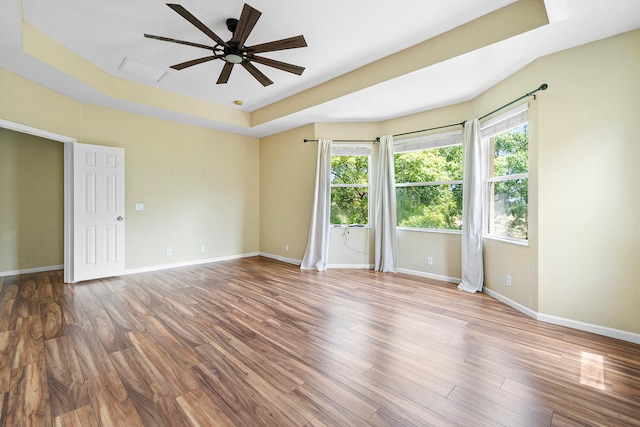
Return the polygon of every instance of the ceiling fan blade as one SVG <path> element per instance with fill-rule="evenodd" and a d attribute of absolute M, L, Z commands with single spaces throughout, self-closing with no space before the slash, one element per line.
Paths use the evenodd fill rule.
<path fill-rule="evenodd" d="M 241 48 L 256 24 L 262 13 L 245 3 L 241 15 L 239 19 L 231 41 L 238 44 Z"/>
<path fill-rule="evenodd" d="M 303 34 L 298 36 L 292 37 L 275 41 L 270 42 L 248 47 L 245 48 L 247 51 L 257 53 L 266 52 L 289 49 L 305 47 L 307 46 L 306 40 L 305 40 Z"/>
<path fill-rule="evenodd" d="M 244 61 L 241 64 L 249 73 L 253 75 L 253 77 L 257 79 L 263 86 L 267 86 L 273 83 L 272 81 L 261 72 L 252 64 L 248 62 Z"/>
<path fill-rule="evenodd" d="M 214 47 L 201 44 L 185 41 L 159 36 L 148 34 L 144 34 L 144 37 L 158 40 L 176 43 L 190 46 L 197 47 L 210 50 L 213 50 L 213 48 Z"/>
<path fill-rule="evenodd" d="M 298 66 L 291 64 L 275 60 L 268 58 L 257 56 L 253 56 L 248 59 L 250 60 L 265 65 L 285 71 L 289 72 L 294 74 L 301 75 L 305 69 L 304 67 Z"/>
<path fill-rule="evenodd" d="M 166 4 L 172 9 L 179 14 L 193 25 L 204 33 L 221 46 L 228 47 L 228 44 L 218 36 L 210 29 L 200 21 L 193 15 L 182 6 L 178 4 Z"/>
<path fill-rule="evenodd" d="M 212 55 L 214 56 L 209 56 L 196 59 L 188 61 L 171 66 L 170 68 L 177 70 L 181 70 L 185 68 L 200 64 L 206 62 L 216 59 L 221 58 L 221 56 L 219 55 Z"/>
<path fill-rule="evenodd" d="M 225 64 L 218 79 L 216 83 L 219 84 L 223 84 L 227 83 L 232 70 L 235 63 L 225 62 Z"/>

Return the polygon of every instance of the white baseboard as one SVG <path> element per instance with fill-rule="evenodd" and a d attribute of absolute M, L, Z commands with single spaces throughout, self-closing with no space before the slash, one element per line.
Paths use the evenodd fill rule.
<path fill-rule="evenodd" d="M 28 274 L 41 272 L 61 270 L 65 267 L 62 265 L 55 265 L 53 266 L 48 266 L 32 268 L 0 272 L 0 277 L 11 276 L 15 275 Z"/>
<path fill-rule="evenodd" d="M 328 264 L 326 269 L 373 269 L 374 267 L 373 265 L 365 264 Z M 302 260 L 298 260 L 268 253 L 261 252 L 259 255 L 268 258 L 300 266 L 299 265 L 302 263 Z"/>
<path fill-rule="evenodd" d="M 298 265 L 300 265 L 302 261 L 290 258 L 288 258 L 277 255 L 261 252 L 260 251 L 259 256 L 260 256 L 268 258 L 273 259 L 291 264 Z"/>
<path fill-rule="evenodd" d="M 398 271 L 400 273 L 412 275 L 441 281 L 449 282 L 458 284 L 462 280 L 458 278 L 441 275 L 423 272 L 421 271 L 405 269 L 400 268 Z"/>
<path fill-rule="evenodd" d="M 544 322 L 605 336 L 633 343 L 640 344 L 640 334 L 599 325 L 592 324 L 570 319 L 537 312 L 522 305 L 488 288 L 484 288 L 483 291 L 494 298 L 515 309 L 537 320 Z"/>
<path fill-rule="evenodd" d="M 130 269 L 125 269 L 124 275 L 134 274 L 157 271 L 174 268 L 197 265 L 224 261 L 244 258 L 257 256 L 261 255 L 257 252 L 251 253 L 227 256 L 214 258 L 194 260 L 190 261 L 158 265 L 154 266 Z"/>
<path fill-rule="evenodd" d="M 374 269 L 374 265 L 372 264 L 328 264 L 327 267 L 329 269 L 366 269 L 370 270 Z"/>
<path fill-rule="evenodd" d="M 501 302 L 519 311 L 528 316 L 538 320 L 538 312 L 535 311 L 506 297 L 488 288 L 484 287 L 482 291 L 487 294 Z"/>
<path fill-rule="evenodd" d="M 541 321 L 580 330 L 605 336 L 630 342 L 640 344 L 640 334 L 630 332 L 598 325 L 583 322 L 565 318 L 539 313 L 537 319 Z"/>

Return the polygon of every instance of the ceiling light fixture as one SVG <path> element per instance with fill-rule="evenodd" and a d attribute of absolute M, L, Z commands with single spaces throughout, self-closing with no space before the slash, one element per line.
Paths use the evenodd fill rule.
<path fill-rule="evenodd" d="M 242 62 L 243 61 L 243 57 L 241 53 L 231 52 L 227 53 L 225 53 L 224 60 L 228 62 L 234 64 L 238 64 Z"/>

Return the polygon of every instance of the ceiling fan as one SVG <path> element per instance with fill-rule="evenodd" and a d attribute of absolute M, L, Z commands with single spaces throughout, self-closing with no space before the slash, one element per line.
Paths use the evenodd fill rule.
<path fill-rule="evenodd" d="M 235 64 L 239 64 L 243 67 L 264 86 L 274 83 L 251 63 L 254 62 L 299 75 L 303 73 L 305 68 L 295 65 L 263 57 L 255 54 L 281 50 L 306 47 L 307 45 L 303 35 L 283 39 L 251 46 L 243 45 L 256 24 L 262 13 L 245 3 L 239 20 L 230 17 L 226 22 L 228 30 L 234 34 L 230 40 L 225 41 L 216 34 L 182 6 L 178 4 L 166 4 L 172 9 L 213 40 L 216 44 L 212 46 L 148 34 L 143 35 L 148 38 L 202 48 L 213 52 L 213 54 L 174 65 L 169 68 L 179 70 L 216 59 L 222 59 L 225 63 L 216 84 L 223 84 L 227 83 L 232 70 Z"/>

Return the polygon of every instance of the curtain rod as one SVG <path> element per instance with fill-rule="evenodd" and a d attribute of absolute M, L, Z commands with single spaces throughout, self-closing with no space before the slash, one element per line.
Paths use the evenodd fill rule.
<path fill-rule="evenodd" d="M 539 91 L 548 89 L 548 84 L 544 83 L 536 89 L 502 106 L 480 117 L 479 120 L 481 120 L 511 105 L 523 99 L 533 95 Z M 435 127 L 402 133 L 392 135 L 395 137 L 435 130 L 456 126 L 465 126 L 466 120 L 459 123 L 455 123 L 447 125 Z"/>
<path fill-rule="evenodd" d="M 339 140 L 331 140 L 334 142 L 351 142 L 355 143 L 364 142 L 371 142 L 369 143 L 378 142 L 379 140 L 379 138 L 375 138 L 377 139 L 369 140 L 345 140 L 347 139 Z M 303 139 L 304 143 L 311 142 L 318 142 L 318 139 Z"/>
<path fill-rule="evenodd" d="M 534 96 L 535 100 L 535 94 L 539 91 L 543 91 L 547 89 L 548 85 L 544 83 L 534 90 L 508 103 L 503 105 L 488 113 L 480 117 L 479 120 L 481 120 L 513 104 L 521 100 L 530 96 Z M 391 135 L 394 137 L 402 136 L 412 134 L 424 132 L 457 126 L 465 126 L 466 120 L 459 123 L 455 123 L 447 125 L 407 132 Z M 332 140 L 335 142 L 379 142 L 380 138 L 379 137 L 374 140 Z M 317 139 L 304 139 L 304 142 L 317 142 Z"/>
<path fill-rule="evenodd" d="M 480 117 L 479 120 L 481 120 L 507 107 L 521 100 L 530 96 L 534 96 L 534 100 L 535 98 L 535 93 L 542 90 L 543 91 L 547 89 L 548 85 L 544 83 L 536 89 L 500 107 Z"/>

